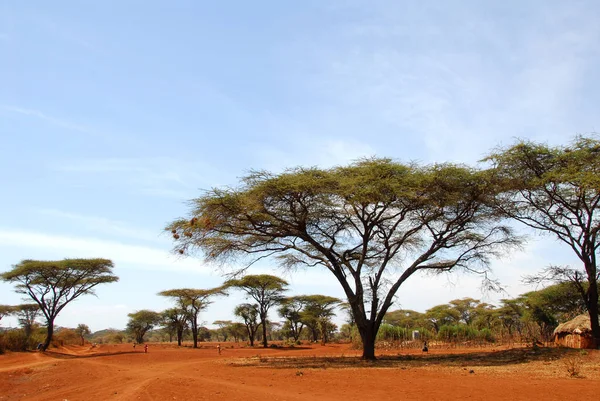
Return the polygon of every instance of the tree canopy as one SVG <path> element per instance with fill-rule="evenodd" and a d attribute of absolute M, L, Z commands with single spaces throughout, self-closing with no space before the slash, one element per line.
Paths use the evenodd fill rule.
<path fill-rule="evenodd" d="M 492 207 L 495 188 L 486 174 L 463 166 L 448 164 L 424 166 L 397 163 L 387 159 L 366 159 L 347 166 L 328 169 L 298 168 L 275 174 L 259 171 L 245 177 L 238 188 L 215 188 L 193 200 L 191 214 L 188 218 L 176 220 L 166 228 L 173 233 L 177 252 L 185 254 L 200 250 L 208 260 L 225 262 L 247 257 L 250 264 L 264 257 L 275 257 L 284 268 L 321 266 L 331 272 L 343 288 L 363 341 L 363 358 L 374 359 L 375 335 L 400 286 L 411 276 L 419 271 L 440 272 L 461 269 L 487 275 L 490 258 L 518 243 L 510 228 L 502 225 L 498 214 Z"/>
<path fill-rule="evenodd" d="M 0 319 L 1 321 L 3 317 L 11 315 L 15 311 L 14 306 L 10 305 L 0 305 Z"/>
<path fill-rule="evenodd" d="M 75 330 L 75 331 L 80 338 L 81 340 L 81 345 L 85 345 L 85 337 L 90 335 L 91 331 L 88 325 L 84 324 L 78 324 L 78 325 Z"/>
<path fill-rule="evenodd" d="M 14 313 L 17 317 L 20 325 L 24 328 L 25 335 L 27 338 L 31 335 L 32 329 L 36 322 L 35 322 L 40 312 L 39 304 L 34 303 L 27 303 L 14 306 Z"/>
<path fill-rule="evenodd" d="M 283 294 L 286 290 L 288 283 L 280 277 L 262 274 L 264 275 L 248 275 L 238 279 L 228 280 L 224 285 L 227 287 L 234 287 L 240 289 L 257 302 L 259 316 L 261 323 L 263 334 L 263 345 L 266 349 L 268 345 L 267 340 L 267 319 L 268 313 L 271 307 L 283 301 L 284 297 Z"/>
<path fill-rule="evenodd" d="M 254 346 L 254 343 L 256 336 L 257 331 L 260 324 L 258 320 L 259 316 L 259 310 L 258 305 L 254 304 L 245 303 L 237 306 L 234 310 L 234 315 L 242 318 L 247 331 L 248 336 L 250 344 L 250 346 Z"/>
<path fill-rule="evenodd" d="M 330 318 L 335 314 L 334 312 L 335 308 L 343 302 L 339 299 L 334 297 L 323 295 L 305 295 L 297 297 L 304 302 L 304 307 L 300 314 L 301 320 L 314 331 L 317 330 L 321 333 L 321 343 L 324 345 L 327 340 L 328 325 L 331 325 Z"/>
<path fill-rule="evenodd" d="M 113 262 L 106 259 L 65 259 L 58 261 L 47 261 L 25 260 L 14 266 L 12 270 L 5 272 L 1 276 L 4 281 L 16 283 L 16 292 L 24 294 L 28 296 L 37 303 L 47 322 L 47 335 L 43 345 L 45 351 L 50 343 L 53 335 L 55 318 L 66 305 L 82 295 L 87 294 L 94 294 L 94 287 L 100 284 L 118 281 L 118 277 L 113 274 Z"/>
<path fill-rule="evenodd" d="M 574 139 L 570 145 L 554 147 L 528 141 L 521 141 L 512 146 L 499 149 L 484 159 L 493 163 L 492 171 L 500 189 L 500 194 L 497 198 L 496 207 L 504 214 L 538 231 L 552 236 L 570 248 L 581 262 L 581 268 L 576 267 L 552 266 L 544 271 L 541 278 L 548 278 L 558 281 L 569 280 L 576 285 L 585 303 L 590 316 L 592 331 L 598 345 L 600 345 L 600 328 L 598 318 L 598 282 L 600 275 L 597 266 L 596 254 L 600 245 L 600 139 L 579 136 Z"/>
<path fill-rule="evenodd" d="M 186 309 L 179 307 L 175 307 L 173 308 L 169 308 L 162 312 L 163 319 L 163 323 L 167 329 L 171 333 L 176 333 L 177 341 L 179 346 L 181 346 L 183 337 L 184 330 L 189 327 L 188 324 L 188 314 Z"/>
<path fill-rule="evenodd" d="M 159 295 L 174 299 L 179 309 L 184 310 L 192 332 L 193 342 L 193 347 L 198 348 L 198 336 L 199 332 L 198 317 L 199 313 L 207 307 L 211 303 L 210 298 L 216 295 L 226 295 L 222 286 L 217 288 L 209 289 L 192 289 L 188 288 L 178 289 L 173 289 L 160 292 Z"/>
<path fill-rule="evenodd" d="M 160 324 L 162 317 L 159 313 L 149 310 L 140 310 L 127 315 L 130 319 L 127 324 L 127 329 L 134 337 L 136 342 L 140 344 L 144 343 L 144 337 L 147 332 Z"/>

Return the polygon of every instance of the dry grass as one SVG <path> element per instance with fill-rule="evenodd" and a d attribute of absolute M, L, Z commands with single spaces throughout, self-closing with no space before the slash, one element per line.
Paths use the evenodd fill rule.
<path fill-rule="evenodd" d="M 472 373 L 482 373 L 492 375 L 522 374 L 549 377 L 571 377 L 582 378 L 582 372 L 591 373 L 586 377 L 600 379 L 600 369 L 597 365 L 596 360 L 598 356 L 591 358 L 585 353 L 578 350 L 565 348 L 539 348 L 535 351 L 531 348 L 517 348 L 497 351 L 476 351 L 460 353 L 402 355 L 382 355 L 375 361 L 364 361 L 355 356 L 314 356 L 310 357 L 300 356 L 285 356 L 269 357 L 262 355 L 250 358 L 228 360 L 228 366 L 250 366 L 262 368 L 293 369 L 299 372 L 308 369 L 354 369 L 358 368 L 407 369 L 445 370 L 467 374 Z"/>

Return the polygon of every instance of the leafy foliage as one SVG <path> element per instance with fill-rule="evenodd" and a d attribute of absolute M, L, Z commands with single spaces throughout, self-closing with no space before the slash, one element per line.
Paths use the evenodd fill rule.
<path fill-rule="evenodd" d="M 134 337 L 136 342 L 140 344 L 144 342 L 144 337 L 147 332 L 152 329 L 156 326 L 160 324 L 162 318 L 160 314 L 156 312 L 149 310 L 141 310 L 128 314 L 128 316 L 130 319 L 127 324 L 127 331 L 131 333 Z"/>
<path fill-rule="evenodd" d="M 208 260 L 227 262 L 240 257 L 249 257 L 251 264 L 265 257 L 274 256 L 287 268 L 322 266 L 331 272 L 343 287 L 365 346 L 363 357 L 373 359 L 375 335 L 400 286 L 417 271 L 444 272 L 457 268 L 480 273 L 487 279 L 487 263 L 497 252 L 519 244 L 510 229 L 500 224 L 498 215 L 491 207 L 495 188 L 484 174 L 462 166 L 449 164 L 425 166 L 399 164 L 387 159 L 366 159 L 347 166 L 325 170 L 298 168 L 276 175 L 265 172 L 254 172 L 244 178 L 239 188 L 213 189 L 194 200 L 190 218 L 176 220 L 166 228 L 173 233 L 178 252 L 183 254 L 201 250 Z M 487 285 L 494 285 L 493 281 L 487 280 Z"/>
<path fill-rule="evenodd" d="M 59 261 L 47 261 L 25 260 L 14 266 L 11 270 L 0 275 L 4 281 L 16 283 L 16 292 L 24 294 L 28 296 L 37 303 L 47 322 L 47 336 L 43 346 L 44 351 L 50 345 L 54 328 L 54 321 L 59 312 L 69 303 L 84 294 L 94 294 L 94 287 L 100 284 L 118 281 L 118 277 L 112 274 L 113 262 L 106 259 L 66 259 Z"/>
<path fill-rule="evenodd" d="M 184 312 L 186 318 L 190 325 L 193 338 L 193 347 L 198 348 L 198 338 L 199 332 L 198 317 L 199 313 L 211 303 L 209 299 L 216 295 L 225 295 L 224 288 L 219 286 L 218 288 L 208 289 L 190 289 L 188 288 L 168 290 L 160 292 L 159 295 L 172 298 L 174 299 L 179 309 Z"/>
<path fill-rule="evenodd" d="M 600 140 L 592 137 L 577 136 L 569 146 L 554 147 L 527 141 L 521 141 L 510 147 L 498 150 L 485 159 L 493 163 L 493 167 L 490 171 L 500 189 L 500 194 L 497 198 L 496 208 L 504 214 L 542 233 L 551 235 L 569 247 L 581 261 L 583 269 L 566 267 L 553 267 L 544 272 L 542 276 L 549 274 L 559 281 L 569 280 L 576 285 L 586 305 L 591 321 L 593 335 L 600 344 L 600 327 L 598 319 L 598 283 L 600 272 L 597 267 L 596 254 L 600 245 Z"/>
<path fill-rule="evenodd" d="M 268 345 L 267 340 L 267 318 L 270 308 L 284 300 L 283 294 L 286 290 L 288 283 L 284 280 L 278 277 L 270 275 L 248 275 L 238 279 L 233 279 L 226 282 L 224 286 L 229 288 L 234 287 L 240 289 L 257 302 L 258 310 L 258 315 L 260 319 L 263 333 L 263 345 L 266 349 Z"/>

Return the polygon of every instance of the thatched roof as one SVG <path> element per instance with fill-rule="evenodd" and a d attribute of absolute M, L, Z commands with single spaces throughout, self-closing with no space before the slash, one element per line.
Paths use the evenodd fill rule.
<path fill-rule="evenodd" d="M 567 322 L 560 324 L 554 331 L 554 335 L 564 333 L 571 333 L 580 334 L 588 332 L 591 332 L 591 325 L 589 315 L 585 314 L 582 314 Z"/>

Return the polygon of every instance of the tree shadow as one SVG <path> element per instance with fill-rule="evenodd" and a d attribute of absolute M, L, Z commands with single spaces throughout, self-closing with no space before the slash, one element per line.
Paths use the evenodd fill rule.
<path fill-rule="evenodd" d="M 92 354 L 80 355 L 67 354 L 59 352 L 53 351 L 46 351 L 42 354 L 57 359 L 81 359 L 102 357 L 119 355 L 130 354 L 144 354 L 144 352 L 136 351 L 128 351 L 110 352 L 96 353 Z"/>
<path fill-rule="evenodd" d="M 550 361 L 559 359 L 579 352 L 579 350 L 564 348 L 541 348 L 537 349 L 525 348 L 516 348 L 508 350 L 439 354 L 405 355 L 401 354 L 395 355 L 383 355 L 374 361 L 366 361 L 356 357 L 333 356 L 319 357 L 315 356 L 311 357 L 298 356 L 294 357 L 279 357 L 259 356 L 232 363 L 233 366 L 250 366 L 276 368 L 293 368 L 297 369 L 306 368 L 355 368 L 359 367 L 396 368 L 403 368 L 427 366 L 456 366 L 461 367 L 468 366 L 472 367 L 479 366 L 501 366 L 521 364 L 537 361 Z"/>

